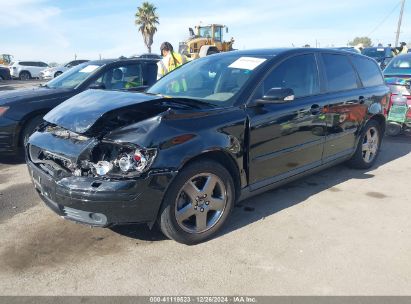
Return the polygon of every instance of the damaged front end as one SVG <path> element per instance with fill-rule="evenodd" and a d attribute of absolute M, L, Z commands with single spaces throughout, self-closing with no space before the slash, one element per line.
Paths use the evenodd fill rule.
<path fill-rule="evenodd" d="M 80 149 L 78 156 L 61 156 L 60 154 L 46 150 L 46 149 L 38 151 L 32 143 L 29 150 L 30 157 L 34 163 L 40 163 L 46 170 L 59 171 L 77 176 L 88 176 L 112 178 L 122 179 L 123 178 L 134 178 L 139 176 L 150 168 L 157 154 L 157 149 L 148 149 L 139 147 L 134 144 L 109 142 L 102 140 L 91 139 L 83 135 L 75 133 L 57 126 L 49 125 L 44 128 L 43 133 L 47 133 L 54 137 L 60 138 L 64 140 L 70 140 L 73 145 L 78 145 Z"/>
<path fill-rule="evenodd" d="M 157 156 L 157 149 L 141 147 L 133 143 L 117 142 L 109 141 L 99 137 L 91 137 L 68 130 L 49 122 L 32 135 L 26 147 L 29 170 L 34 184 L 41 197 L 50 208 L 65 218 L 94 226 L 108 226 L 113 224 L 128 223 L 154 222 L 164 194 L 176 172 L 158 170 L 154 171 L 150 170 Z"/>

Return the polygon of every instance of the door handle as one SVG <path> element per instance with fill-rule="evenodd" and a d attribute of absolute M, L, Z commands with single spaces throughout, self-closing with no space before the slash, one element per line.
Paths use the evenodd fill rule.
<path fill-rule="evenodd" d="M 318 115 L 321 111 L 321 109 L 319 105 L 315 104 L 313 104 L 310 109 L 311 114 L 314 115 Z"/>

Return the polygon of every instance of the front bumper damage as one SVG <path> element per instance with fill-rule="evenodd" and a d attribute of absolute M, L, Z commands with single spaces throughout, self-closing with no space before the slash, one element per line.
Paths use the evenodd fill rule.
<path fill-rule="evenodd" d="M 90 146 L 95 146 L 93 142 L 75 145 L 70 145 L 70 140 L 56 137 L 46 133 L 36 132 L 26 147 L 26 158 L 30 175 L 34 185 L 41 198 L 49 208 L 64 218 L 92 226 L 105 227 L 118 224 L 135 223 L 154 223 L 161 205 L 164 195 L 169 185 L 177 173 L 170 170 L 151 170 L 141 176 L 130 179 L 118 179 L 90 176 L 76 176 L 63 170 L 53 169 L 63 165 L 64 161 L 53 167 L 53 159 L 41 160 L 37 157 L 42 150 L 68 161 L 79 161 L 74 159 Z"/>

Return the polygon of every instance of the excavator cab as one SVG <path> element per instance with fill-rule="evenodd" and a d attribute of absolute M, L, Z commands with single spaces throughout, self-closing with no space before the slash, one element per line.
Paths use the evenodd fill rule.
<path fill-rule="evenodd" d="M 218 25 L 212 24 L 214 25 L 202 26 L 198 26 L 196 27 L 197 31 L 197 36 L 203 38 L 211 39 L 214 41 L 222 42 L 223 40 L 223 28 L 226 27 L 222 25 Z"/>

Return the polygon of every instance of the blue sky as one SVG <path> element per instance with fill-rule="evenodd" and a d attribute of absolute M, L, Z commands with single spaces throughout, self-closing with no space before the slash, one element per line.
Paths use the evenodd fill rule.
<path fill-rule="evenodd" d="M 229 31 L 225 38 L 235 37 L 235 48 L 244 49 L 267 47 L 301 46 L 307 43 L 314 47 L 317 39 L 320 46 L 342 46 L 355 37 L 369 35 L 375 43 L 394 43 L 399 11 L 399 0 L 348 0 L 340 1 L 310 0 L 264 1 L 260 0 L 248 1 L 241 0 L 173 1 L 156 0 L 151 2 L 157 6 L 160 20 L 157 33 L 154 38 L 153 51 L 157 52 L 162 41 L 169 41 L 177 48 L 178 42 L 188 38 L 188 28 L 200 23 L 222 23 L 228 25 Z M 96 59 L 101 55 L 104 59 L 147 52 L 141 36 L 134 24 L 134 16 L 136 9 L 143 1 L 128 0 L 0 0 L 1 13 L 0 18 L 0 53 L 9 53 L 21 60 L 42 60 L 62 63 L 73 59 L 75 53 L 79 58 Z M 400 41 L 411 42 L 411 3 L 406 2 Z M 385 19 L 391 11 L 390 17 Z"/>

